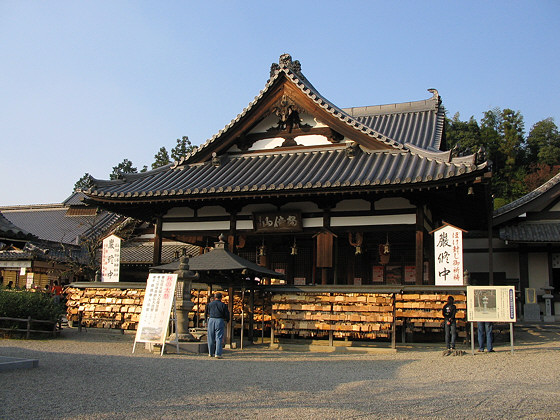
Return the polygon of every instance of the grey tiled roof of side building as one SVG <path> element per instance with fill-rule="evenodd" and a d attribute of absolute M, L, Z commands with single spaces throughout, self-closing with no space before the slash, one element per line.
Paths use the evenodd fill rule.
<path fill-rule="evenodd" d="M 0 211 L 5 218 L 12 223 L 22 229 L 34 235 L 39 239 L 59 243 L 72 244 L 77 245 L 81 237 L 92 238 L 103 233 L 118 221 L 122 217 L 116 214 L 105 211 L 100 211 L 96 215 L 88 216 L 67 216 L 68 207 L 63 204 L 48 204 L 44 205 L 21 206 L 11 207 L 1 207 Z"/>
<path fill-rule="evenodd" d="M 5 238 L 20 239 L 35 239 L 34 235 L 33 235 L 17 226 L 9 220 L 0 212 L 0 242 L 3 237 Z"/>
<path fill-rule="evenodd" d="M 518 209 L 536 199 L 547 192 L 551 189 L 560 184 L 560 172 L 543 184 L 532 191 L 516 200 L 501 207 L 495 210 L 493 214 L 494 218 L 504 215 L 505 213 L 512 212 Z"/>
<path fill-rule="evenodd" d="M 513 242 L 556 243 L 560 243 L 560 225 L 553 223 L 522 223 L 517 225 L 507 226 L 500 228 L 499 235 L 501 239 Z"/>

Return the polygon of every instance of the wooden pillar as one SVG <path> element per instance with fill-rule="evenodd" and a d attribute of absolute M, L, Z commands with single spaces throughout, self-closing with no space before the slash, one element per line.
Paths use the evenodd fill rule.
<path fill-rule="evenodd" d="M 424 250 L 424 211 L 423 204 L 419 203 L 416 209 L 416 240 L 415 267 L 415 271 L 416 285 L 423 285 L 423 272 Z"/>
<path fill-rule="evenodd" d="M 254 306 L 254 299 L 255 291 L 254 287 L 250 287 L 250 300 L 249 304 L 250 308 L 249 329 L 248 334 L 248 338 L 253 344 L 254 334 L 254 317 L 255 313 Z"/>
<path fill-rule="evenodd" d="M 230 252 L 235 252 L 235 247 L 236 229 L 236 225 L 237 217 L 236 219 L 237 211 L 235 210 L 230 210 L 230 225 L 228 239 L 228 248 Z"/>
<path fill-rule="evenodd" d="M 529 287 L 529 278 L 528 255 L 528 249 L 526 244 L 520 244 L 518 250 L 519 267 L 520 281 L 520 286 L 521 298 L 525 304 L 525 289 Z"/>
<path fill-rule="evenodd" d="M 493 260 L 493 201 L 490 188 L 490 184 L 488 182 L 485 187 L 488 200 L 488 233 L 488 253 L 489 281 L 489 285 L 494 285 Z"/>
<path fill-rule="evenodd" d="M 229 295 L 228 304 L 228 310 L 230 314 L 230 321 L 227 327 L 226 342 L 230 347 L 231 350 L 232 346 L 234 329 L 233 324 L 234 326 L 234 320 L 233 316 L 234 291 L 233 287 L 230 282 L 230 284 L 228 288 L 228 297 Z"/>
<path fill-rule="evenodd" d="M 154 231 L 154 248 L 153 261 L 153 265 L 156 266 L 161 264 L 162 240 L 162 217 L 158 216 L 155 222 Z"/>

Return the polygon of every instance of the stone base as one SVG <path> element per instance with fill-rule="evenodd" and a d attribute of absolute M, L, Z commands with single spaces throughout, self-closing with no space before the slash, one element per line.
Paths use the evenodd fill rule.
<path fill-rule="evenodd" d="M 544 322 L 554 322 L 556 321 L 555 316 L 551 315 L 550 316 L 546 315 L 543 318 Z"/>
<path fill-rule="evenodd" d="M 526 321 L 541 321 L 540 309 L 540 305 L 538 304 L 524 304 L 523 307 L 523 320 Z"/>
<path fill-rule="evenodd" d="M 5 371 L 19 369 L 29 369 L 38 367 L 39 361 L 38 359 L 27 359 L 11 357 L 6 357 L 2 356 L 0 359 L 0 371 Z"/>

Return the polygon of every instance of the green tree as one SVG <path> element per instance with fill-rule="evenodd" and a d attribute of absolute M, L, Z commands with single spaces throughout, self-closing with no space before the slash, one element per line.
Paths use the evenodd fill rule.
<path fill-rule="evenodd" d="M 165 147 L 161 147 L 159 151 L 155 156 L 154 154 L 154 159 L 155 159 L 151 166 L 152 169 L 155 169 L 159 167 L 164 166 L 170 163 L 170 159 L 169 154 L 166 149 Z"/>
<path fill-rule="evenodd" d="M 194 147 L 188 138 L 188 136 L 184 136 L 180 139 L 177 139 L 176 145 L 171 151 L 171 158 L 176 161 L 180 160 L 181 158 L 185 156 L 192 151 L 193 151 Z"/>
<path fill-rule="evenodd" d="M 117 179 L 123 174 L 133 173 L 137 173 L 138 172 L 137 168 L 132 166 L 133 165 L 131 161 L 127 159 L 124 159 L 123 162 L 119 163 L 117 166 L 113 167 L 113 171 L 110 175 L 110 179 L 113 180 Z"/>
<path fill-rule="evenodd" d="M 457 150 L 459 155 L 468 155 L 477 152 L 482 144 L 482 140 L 480 132 L 480 127 L 472 115 L 468 122 L 460 121 L 460 113 L 456 113 L 451 120 L 446 118 L 446 125 L 445 129 L 448 148 Z"/>
<path fill-rule="evenodd" d="M 81 190 L 86 190 L 92 187 L 93 185 L 92 177 L 89 173 L 85 173 L 75 184 L 74 187 L 74 191 Z"/>
<path fill-rule="evenodd" d="M 557 126 L 555 123 L 553 118 L 547 118 L 534 124 L 527 138 L 527 155 L 528 161 L 534 164 L 540 164 L 552 166 L 560 164 L 560 134 Z"/>

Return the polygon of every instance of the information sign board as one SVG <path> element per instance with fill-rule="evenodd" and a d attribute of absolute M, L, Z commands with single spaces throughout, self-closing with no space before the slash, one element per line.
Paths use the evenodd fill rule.
<path fill-rule="evenodd" d="M 516 321 L 515 286 L 467 286 L 467 317 L 469 322 L 506 322 L 511 323 Z"/>

